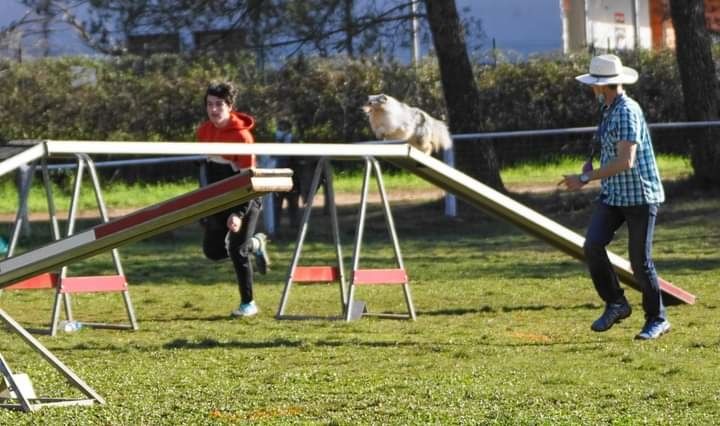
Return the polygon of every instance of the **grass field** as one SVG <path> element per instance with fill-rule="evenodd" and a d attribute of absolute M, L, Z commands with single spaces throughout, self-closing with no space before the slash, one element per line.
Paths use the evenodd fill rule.
<path fill-rule="evenodd" d="M 122 182 L 114 182 L 105 186 L 103 190 L 105 201 L 109 209 L 143 207 L 195 189 L 198 185 L 194 179 L 181 182 L 161 183 L 146 185 L 141 183 L 129 185 Z M 520 164 L 505 168 L 501 172 L 503 182 L 511 188 L 515 186 L 554 186 L 562 175 L 577 171 L 584 159 L 576 157 L 560 157 L 556 161 L 537 163 L 533 162 Z M 431 184 L 410 173 L 384 173 L 384 182 L 388 190 L 407 190 L 422 191 L 434 188 Z M 687 177 L 692 173 L 688 158 L 675 155 L 659 155 L 658 162 L 665 180 L 675 180 Z M 0 182 L 0 191 L 5 195 L 0 200 L 0 214 L 14 214 L 17 209 L 17 192 L 10 175 L 6 175 Z M 334 180 L 335 192 L 354 192 L 358 190 L 362 177 L 361 171 L 352 173 L 338 173 Z M 28 207 L 31 212 L 48 212 L 45 191 L 36 178 L 35 184 L 31 190 Z M 71 194 L 71 183 L 68 179 L 64 189 L 54 185 L 53 193 L 57 207 L 61 210 L 68 208 Z M 89 183 L 82 192 L 79 208 L 97 211 L 95 196 Z"/>
<path fill-rule="evenodd" d="M 261 314 L 253 319 L 230 319 L 228 314 L 238 303 L 229 263 L 213 264 L 203 259 L 196 224 L 120 249 L 141 328 L 138 332 L 83 329 L 76 333 L 39 339 L 108 401 L 104 406 L 45 409 L 31 414 L 0 410 L 0 425 L 58 425 L 399 424 L 717 424 L 720 420 L 720 339 L 717 325 L 720 230 L 717 219 L 720 194 L 675 188 L 660 215 L 655 248 L 659 274 L 698 296 L 697 305 L 670 307 L 671 333 L 656 342 L 633 341 L 643 322 L 639 293 L 627 290 L 635 315 L 604 334 L 591 333 L 588 326 L 603 308 L 582 265 L 506 224 L 477 213 L 460 219 L 442 217 L 440 203 L 394 205 L 394 213 L 418 317 L 417 322 L 369 318 L 350 323 L 329 320 L 279 321 L 274 318 L 294 243 L 292 235 L 281 236 L 270 243 L 274 263 L 269 275 L 257 277 L 255 291 Z M 14 335 L 3 331 L 0 352 L 16 372 L 30 372 L 37 392 L 43 396 L 81 396 Z M 48 292 L 3 292 L 0 306 L 26 326 L 42 326 L 49 320 L 52 297 Z M 289 313 L 333 316 L 339 314 L 339 292 L 336 286 L 293 287 Z M 392 253 L 377 206 L 372 208 L 360 265 L 364 267 L 392 267 Z M 118 295 L 83 294 L 74 296 L 74 315 L 83 320 L 125 321 L 121 301 Z M 317 211 L 301 264 L 330 264 L 334 257 L 322 215 Z M 400 312 L 404 309 L 401 289 L 392 287 L 360 288 L 356 296 L 374 311 Z M 529 201 L 562 224 L 581 232 L 590 210 L 568 210 L 550 194 Z M 109 272 L 109 257 L 101 255 L 70 267 L 72 276 Z M 344 250 L 349 262 L 356 209 L 350 206 L 341 208 Z M 615 252 L 625 255 L 624 243 L 612 245 Z M 42 240 L 41 230 L 33 238 Z"/>

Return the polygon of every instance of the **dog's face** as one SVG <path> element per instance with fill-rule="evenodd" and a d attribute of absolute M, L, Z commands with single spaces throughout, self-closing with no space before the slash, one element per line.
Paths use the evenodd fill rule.
<path fill-rule="evenodd" d="M 384 105 L 388 102 L 389 96 L 382 94 L 375 95 L 369 95 L 366 104 L 362 108 L 368 115 L 371 111 L 383 109 Z"/>

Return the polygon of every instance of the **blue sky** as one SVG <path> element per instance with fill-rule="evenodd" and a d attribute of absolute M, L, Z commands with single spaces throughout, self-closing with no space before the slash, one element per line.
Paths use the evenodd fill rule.
<path fill-rule="evenodd" d="M 485 32 L 489 39 L 495 38 L 498 48 L 504 49 L 545 51 L 550 50 L 560 51 L 562 47 L 562 28 L 560 8 L 560 0 L 456 0 L 457 8 L 469 7 L 473 16 L 480 17 Z"/>
<path fill-rule="evenodd" d="M 495 38 L 498 48 L 505 50 L 513 50 L 525 54 L 537 52 L 560 51 L 562 45 L 561 32 L 560 0 L 456 0 L 457 8 L 463 16 L 471 15 L 481 19 L 484 32 L 488 36 L 487 45 L 491 46 L 491 40 Z M 23 16 L 26 8 L 15 0 L 0 0 L 1 8 L 4 12 L 0 16 L 0 28 Z M 74 38 L 71 31 L 63 31 L 64 34 L 57 34 L 53 41 L 53 48 L 62 48 L 77 53 L 84 51 L 83 45 Z"/>

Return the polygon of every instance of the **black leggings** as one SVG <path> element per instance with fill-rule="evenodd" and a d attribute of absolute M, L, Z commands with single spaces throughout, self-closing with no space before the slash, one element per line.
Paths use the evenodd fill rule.
<path fill-rule="evenodd" d="M 203 241 L 203 250 L 206 258 L 217 261 L 230 257 L 234 267 L 242 303 L 248 303 L 253 301 L 253 269 L 250 257 L 252 253 L 252 243 L 251 239 L 255 233 L 256 227 L 261 209 L 260 198 L 249 201 L 247 212 L 243 218 L 240 230 L 235 233 L 229 231 L 222 216 L 216 215 L 207 218 Z"/>

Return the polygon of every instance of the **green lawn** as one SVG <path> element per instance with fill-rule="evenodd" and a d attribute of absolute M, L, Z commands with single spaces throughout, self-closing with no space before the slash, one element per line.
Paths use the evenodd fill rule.
<path fill-rule="evenodd" d="M 696 305 L 669 307 L 673 331 L 655 343 L 633 341 L 643 322 L 640 294 L 628 289 L 634 315 L 606 333 L 592 333 L 588 326 L 603 309 L 582 264 L 503 223 L 478 214 L 460 219 L 443 218 L 440 204 L 397 204 L 393 209 L 418 316 L 417 322 L 369 318 L 350 323 L 329 320 L 281 321 L 274 319 L 294 243 L 290 235 L 271 242 L 273 265 L 269 275 L 257 277 L 256 298 L 262 312 L 255 319 L 235 320 L 227 317 L 238 301 L 229 263 L 212 264 L 202 258 L 198 228 L 194 225 L 120 249 L 141 328 L 138 332 L 84 329 L 76 333 L 39 339 L 108 401 L 104 406 L 47 409 L 31 414 L 0 410 L 0 425 L 65 425 L 384 424 L 718 424 L 720 420 L 720 341 L 716 319 L 720 296 L 717 288 L 720 259 L 719 193 L 674 191 L 660 214 L 655 246 L 656 262 L 660 275 L 698 296 Z M 30 372 L 38 393 L 44 396 L 79 396 L 14 335 L 2 331 L 0 352 L 16 372 Z M 3 292 L 0 306 L 27 326 L 40 326 L 50 318 L 51 295 L 46 292 Z M 334 316 L 339 313 L 337 286 L 295 286 L 290 298 L 290 313 Z M 377 207 L 372 207 L 361 260 L 361 267 L 392 267 L 392 255 Z M 124 312 L 118 295 L 83 294 L 74 296 L 74 314 L 82 319 L 123 321 Z M 312 221 L 301 264 L 329 264 L 334 257 L 320 212 Z M 359 287 L 356 298 L 367 302 L 372 311 L 403 311 L 403 299 L 399 287 Z M 550 195 L 534 204 L 563 224 L 581 232 L 590 211 L 559 209 Z M 70 274 L 101 274 L 109 268 L 109 256 L 100 256 L 70 267 Z M 341 209 L 344 249 L 348 265 L 356 211 L 350 206 Z M 626 231 L 621 231 L 612 250 L 625 256 Z M 36 241 L 43 237 L 39 226 Z"/>
<path fill-rule="evenodd" d="M 131 185 L 121 182 L 114 182 L 103 187 L 103 196 L 109 209 L 125 208 L 140 208 L 182 194 L 197 188 L 197 183 L 194 179 L 180 182 L 162 183 L 148 185 L 140 183 Z M 553 162 L 533 163 L 523 163 L 501 170 L 501 177 L 507 186 L 547 185 L 554 186 L 562 175 L 578 171 L 584 159 L 577 157 L 562 157 Z M 420 191 L 434 189 L 433 185 L 412 174 L 400 172 L 384 173 L 383 178 L 387 191 L 409 190 Z M 660 155 L 658 161 L 664 180 L 669 181 L 685 178 L 691 175 L 692 169 L 687 158 L 674 155 Z M 0 213 L 13 214 L 17 211 L 17 193 L 11 176 L 5 176 L 0 182 L 0 190 L 4 195 L 0 200 Z M 337 173 L 334 179 L 335 192 L 358 192 L 362 181 L 362 172 Z M 30 194 L 29 206 L 30 212 L 47 213 L 47 203 L 44 189 L 37 180 Z M 69 208 L 71 189 L 67 182 L 68 187 L 61 188 L 54 184 L 53 194 L 58 210 L 65 210 Z M 88 181 L 81 192 L 80 209 L 97 210 L 95 198 Z"/>
<path fill-rule="evenodd" d="M 502 170 L 501 174 L 503 181 L 506 185 L 555 184 L 563 174 L 579 173 L 584 161 L 582 157 L 558 157 L 555 161 L 540 163 L 523 163 Z M 692 167 L 688 158 L 683 156 L 662 154 L 657 156 L 658 167 L 664 180 L 675 180 L 689 177 L 692 173 Z M 597 158 L 594 163 L 595 168 L 599 166 Z"/>

